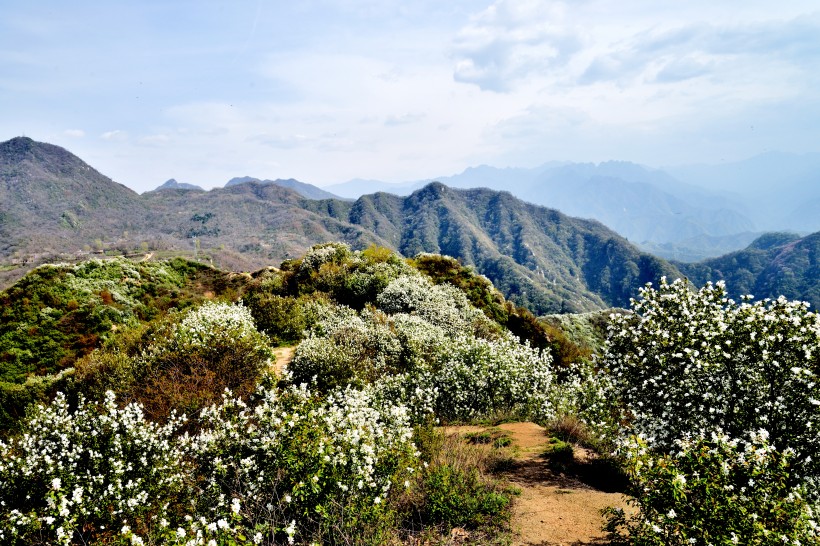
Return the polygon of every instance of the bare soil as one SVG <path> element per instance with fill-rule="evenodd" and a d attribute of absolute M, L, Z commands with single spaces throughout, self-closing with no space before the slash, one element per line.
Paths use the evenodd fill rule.
<path fill-rule="evenodd" d="M 600 510 L 609 506 L 621 507 L 629 511 L 621 481 L 595 453 L 579 446 L 573 446 L 573 458 L 558 463 L 544 454 L 550 451 L 550 438 L 542 427 L 530 422 L 504 423 L 495 427 L 473 426 L 446 427 L 446 433 L 463 435 L 488 431 L 500 432 L 511 439 L 515 454 L 513 465 L 499 473 L 522 491 L 515 500 L 513 508 L 512 527 L 515 533 L 512 546 L 591 546 L 606 544 L 602 528 L 605 522 Z"/>
<path fill-rule="evenodd" d="M 275 374 L 281 377 L 286 367 L 293 359 L 296 347 L 278 347 L 274 349 L 275 361 L 273 366 Z"/>

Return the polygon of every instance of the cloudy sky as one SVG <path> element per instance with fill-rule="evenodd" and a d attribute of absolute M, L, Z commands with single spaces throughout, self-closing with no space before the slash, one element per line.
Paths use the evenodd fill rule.
<path fill-rule="evenodd" d="M 12 0 L 4 2 L 0 26 L 0 141 L 22 134 L 66 147 L 106 175 L 141 192 L 172 178 L 206 187 L 221 186 L 231 177 L 290 178 L 323 186 L 357 177 L 399 182 L 454 174 L 473 164 L 533 167 L 551 160 L 596 161 L 621 158 L 654 166 L 738 160 L 771 150 L 802 153 L 820 151 L 820 7 L 815 0 L 766 1 L 691 0 L 679 3 L 650 0 L 446 0 L 347 0 L 117 1 Z"/>

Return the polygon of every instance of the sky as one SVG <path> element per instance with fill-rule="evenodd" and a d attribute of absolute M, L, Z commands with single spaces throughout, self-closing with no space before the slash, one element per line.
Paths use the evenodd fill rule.
<path fill-rule="evenodd" d="M 651 166 L 736 161 L 769 151 L 820 152 L 820 5 L 814 0 L 767 1 L 690 0 L 682 3 L 651 0 L 483 0 L 286 0 L 178 1 L 4 0 L 0 28 L 0 141 L 23 135 L 66 148 L 109 177 L 142 193 L 171 178 L 209 188 L 224 185 L 231 177 L 292 178 L 321 186 L 357 178 L 399 182 L 451 175 L 477 165 L 532 167 L 554 160 L 579 161 L 629 160 Z"/>

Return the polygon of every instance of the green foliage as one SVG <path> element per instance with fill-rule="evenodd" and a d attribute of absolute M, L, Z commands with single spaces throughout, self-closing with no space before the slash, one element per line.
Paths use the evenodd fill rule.
<path fill-rule="evenodd" d="M 601 363 L 610 374 L 599 379 L 620 412 L 620 454 L 630 478 L 639 512 L 633 520 L 612 511 L 611 530 L 624 525 L 631 544 L 817 544 L 818 463 L 815 459 L 820 445 L 817 374 L 820 370 L 820 320 L 804 303 L 779 300 L 751 303 L 749 297 L 738 303 L 728 299 L 722 282 L 696 291 L 682 281 L 668 283 L 663 279 L 658 289 L 647 286 L 633 305 L 633 313 L 613 316 L 613 325 Z"/>
<path fill-rule="evenodd" d="M 449 465 L 442 465 L 427 471 L 424 484 L 426 496 L 425 515 L 428 521 L 447 524 L 452 527 L 458 526 L 468 528 L 474 528 L 503 522 L 511 502 L 509 495 L 499 492 L 485 484 L 477 469 L 467 471 L 455 468 Z"/>
<path fill-rule="evenodd" d="M 512 500 L 515 491 L 490 476 L 489 471 L 498 463 L 495 452 L 490 452 L 482 445 L 474 446 L 463 442 L 456 436 L 449 436 L 427 424 L 416 428 L 415 438 L 423 459 L 429 463 L 417 476 L 419 485 L 415 495 L 415 510 L 419 513 L 416 517 L 428 525 L 442 525 L 489 531 L 495 533 L 507 528 L 511 514 Z"/>
<path fill-rule="evenodd" d="M 39 267 L 0 295 L 0 429 L 11 428 L 32 401 L 42 401 L 55 392 L 33 378 L 53 376 L 74 365 L 76 361 L 115 337 L 124 330 L 134 330 L 143 322 L 160 316 L 173 306 L 184 308 L 204 299 L 204 292 L 231 295 L 239 288 L 238 280 L 208 267 L 181 259 L 158 262 L 136 262 L 118 258 L 107 260 L 92 260 L 75 265 L 52 265 Z"/>
<path fill-rule="evenodd" d="M 806 501 L 806 491 L 791 485 L 793 453 L 776 451 L 762 434 L 753 434 L 742 442 L 722 436 L 677 441 L 676 453 L 658 457 L 649 450 L 645 442 L 635 437 L 623 449 L 626 470 L 632 481 L 632 501 L 640 510 L 633 518 L 627 518 L 623 512 L 610 511 L 609 528 L 615 540 L 641 546 L 686 546 L 690 544 L 741 544 L 748 545 L 818 544 L 817 525 L 814 521 L 814 507 Z"/>
<path fill-rule="evenodd" d="M 813 459 L 820 449 L 820 414 L 817 410 L 820 398 L 820 319 L 801 302 L 778 301 L 737 303 L 727 298 L 722 284 L 708 285 L 696 292 L 680 280 L 670 284 L 664 280 L 657 290 L 647 286 L 641 293 L 642 300 L 634 302 L 632 314 L 617 316 L 601 364 L 608 369 L 613 379 L 612 398 L 620 402 L 633 430 L 651 439 L 653 447 L 669 448 L 674 440 L 688 434 L 707 436 L 713 432 L 727 433 L 735 439 L 762 428 L 769 432 L 772 444 L 781 450 L 791 449 L 796 452 L 795 464 L 804 467 L 806 475 L 820 476 L 820 461 Z"/>
<path fill-rule="evenodd" d="M 679 268 L 697 285 L 713 282 L 724 281 L 729 289 L 729 296 L 737 299 L 746 294 L 752 294 L 759 299 L 769 298 L 774 299 L 782 295 L 788 298 L 808 301 L 815 309 L 820 308 L 820 246 L 820 232 L 803 237 L 787 233 L 771 233 L 763 235 L 743 250 L 694 264 L 678 264 Z"/>
<path fill-rule="evenodd" d="M 92 260 L 75 265 L 41 266 L 0 295 L 0 379 L 11 382 L 22 382 L 29 373 L 53 373 L 72 364 L 76 359 L 97 347 L 121 326 L 133 326 L 140 321 L 152 318 L 174 306 L 186 306 L 203 297 L 202 292 L 209 290 L 224 293 L 230 289 L 225 274 L 181 259 L 164 262 L 133 262 L 120 258 L 107 260 Z"/>

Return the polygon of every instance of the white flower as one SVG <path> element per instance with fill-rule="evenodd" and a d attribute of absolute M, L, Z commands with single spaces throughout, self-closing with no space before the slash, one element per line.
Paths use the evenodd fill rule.
<path fill-rule="evenodd" d="M 51 484 L 51 488 L 54 490 L 59 490 L 61 487 L 61 479 L 58 477 L 56 477 L 52 479 Z"/>

